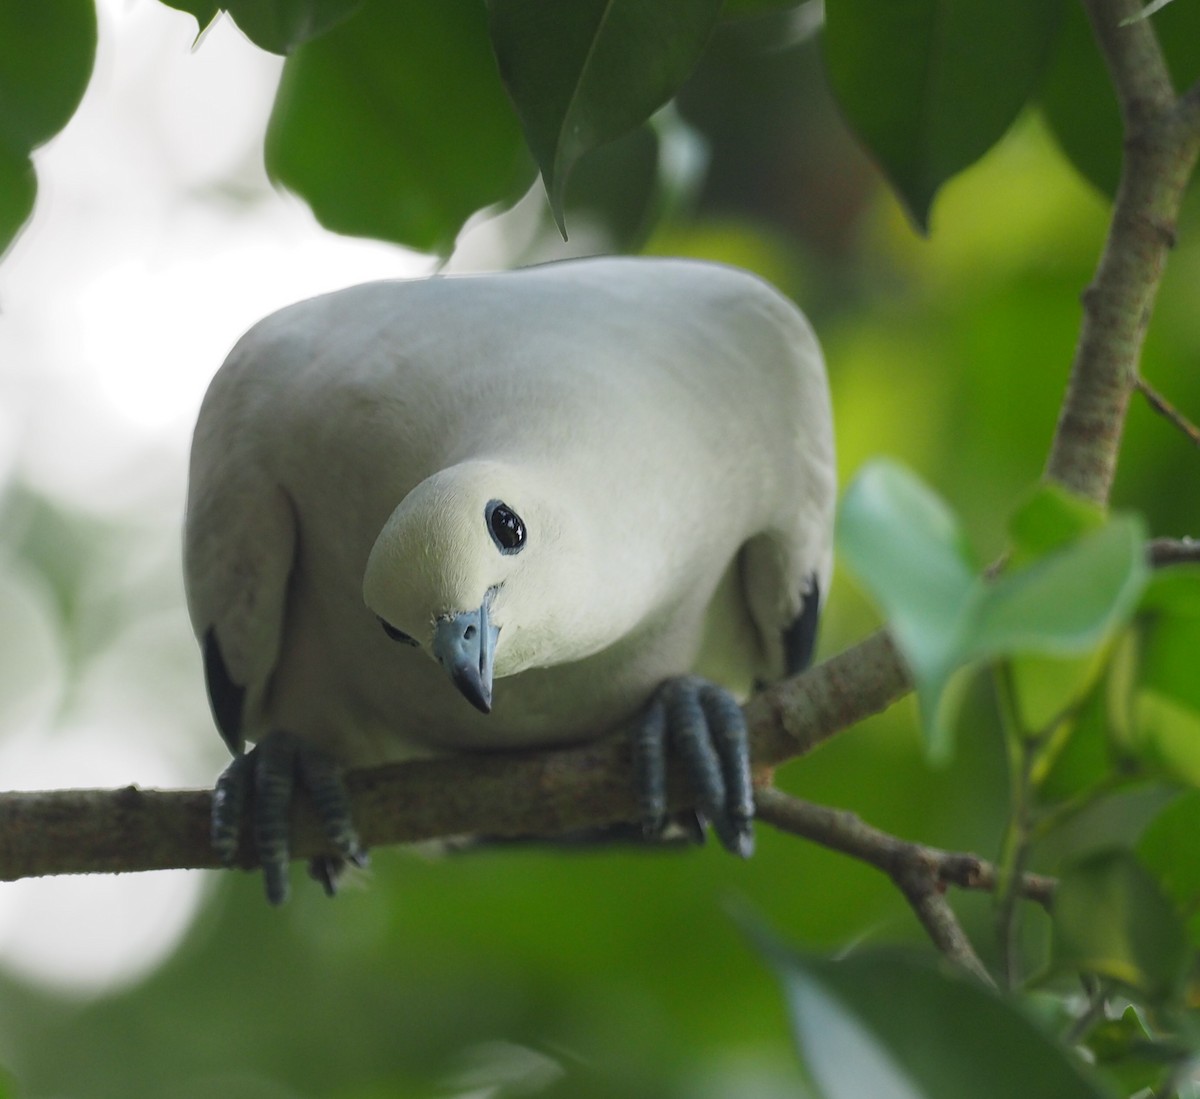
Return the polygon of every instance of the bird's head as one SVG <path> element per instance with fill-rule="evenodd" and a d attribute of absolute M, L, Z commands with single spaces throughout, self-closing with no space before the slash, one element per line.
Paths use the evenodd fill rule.
<path fill-rule="evenodd" d="M 493 678 L 576 658 L 570 640 L 573 598 L 586 576 L 585 559 L 565 517 L 547 502 L 551 495 L 535 476 L 518 467 L 474 460 L 439 471 L 416 486 L 393 511 L 375 541 L 366 566 L 363 587 L 365 602 L 392 639 L 421 647 L 441 665 L 467 700 L 485 713 L 490 710 Z"/>

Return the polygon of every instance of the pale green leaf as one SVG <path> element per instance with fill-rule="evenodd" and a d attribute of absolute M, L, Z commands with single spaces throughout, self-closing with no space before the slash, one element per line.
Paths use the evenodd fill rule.
<path fill-rule="evenodd" d="M 764 948 L 783 986 L 797 1047 L 816 1094 L 823 1099 L 982 1099 L 1098 1099 L 1109 1094 L 1078 1062 L 1048 1037 L 1015 1006 L 974 981 L 938 967 L 926 958 L 889 950 L 862 951 L 837 961 L 792 952 L 770 941 Z"/>
<path fill-rule="evenodd" d="M 1145 531 L 1140 518 L 1116 515 L 1102 527 L 1070 544 L 1002 577 L 982 591 L 976 601 L 966 643 L 967 653 L 982 657 L 1018 652 L 1030 652 L 1067 656 L 1081 653 L 1101 643 L 1115 628 L 1132 614 L 1150 573 L 1144 553 Z"/>
<path fill-rule="evenodd" d="M 1020 522 L 1038 536 L 1028 542 L 1052 546 L 1050 551 L 990 583 L 979 577 L 969 562 L 959 526 L 948 508 L 910 473 L 885 460 L 868 465 L 846 491 L 839 519 L 838 546 L 842 558 L 881 606 L 915 679 L 930 756 L 942 759 L 950 749 L 949 709 L 942 700 L 953 673 L 971 664 L 1019 655 L 1064 658 L 1082 657 L 1101 645 L 1131 616 L 1147 579 L 1143 526 L 1137 517 L 1120 516 L 1065 544 L 1058 536 L 1062 515 L 1051 523 L 1033 522 L 1028 512 Z M 1077 677 L 1080 695 L 1094 677 L 1095 667 L 1085 662 Z"/>

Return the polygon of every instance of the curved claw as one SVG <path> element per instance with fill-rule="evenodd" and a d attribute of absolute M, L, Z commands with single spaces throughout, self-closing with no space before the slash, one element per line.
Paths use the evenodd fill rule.
<path fill-rule="evenodd" d="M 754 804 L 747 729 L 738 703 L 727 691 L 697 676 L 667 680 L 656 694 L 633 734 L 633 757 L 639 807 L 645 833 L 654 837 L 661 833 L 667 819 L 666 762 L 669 749 L 682 759 L 700 813 L 711 821 L 719 839 L 728 851 L 746 858 L 752 853 Z"/>
<path fill-rule="evenodd" d="M 291 812 L 297 785 L 306 790 L 335 854 L 312 860 L 322 867 L 318 878 L 331 895 L 335 890 L 338 872 L 347 863 L 364 866 L 367 858 L 350 818 L 349 802 L 338 769 L 332 758 L 287 732 L 275 731 L 263 738 L 250 753 L 236 757 L 218 779 L 213 800 L 211 838 L 223 864 L 233 865 L 239 847 L 245 807 L 253 790 L 252 828 L 255 848 L 263 873 L 267 900 L 274 905 L 283 904 L 289 893 L 290 832 Z"/>

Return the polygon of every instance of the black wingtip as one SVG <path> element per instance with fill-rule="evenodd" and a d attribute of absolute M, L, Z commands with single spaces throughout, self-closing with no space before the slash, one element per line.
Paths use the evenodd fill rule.
<path fill-rule="evenodd" d="M 810 580 L 807 590 L 803 596 L 800 613 L 783 634 L 783 641 L 786 675 L 794 675 L 806 669 L 811 662 L 816 646 L 820 607 L 820 586 L 815 574 Z"/>
<path fill-rule="evenodd" d="M 213 717 L 223 738 L 233 754 L 239 754 L 244 748 L 243 732 L 245 688 L 234 681 L 229 672 L 219 645 L 214 628 L 210 627 L 204 634 L 203 655 L 207 690 Z"/>

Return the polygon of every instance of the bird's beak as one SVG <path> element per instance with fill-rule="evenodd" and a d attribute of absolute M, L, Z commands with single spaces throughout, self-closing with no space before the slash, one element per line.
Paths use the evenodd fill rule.
<path fill-rule="evenodd" d="M 491 705 L 495 647 L 499 629 L 490 623 L 488 608 L 490 593 L 479 608 L 441 619 L 436 623 L 432 645 L 432 654 L 448 673 L 455 686 L 470 703 L 485 714 L 490 712 Z"/>

